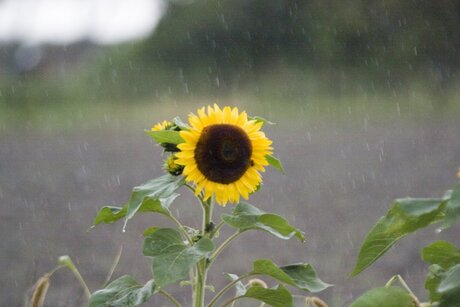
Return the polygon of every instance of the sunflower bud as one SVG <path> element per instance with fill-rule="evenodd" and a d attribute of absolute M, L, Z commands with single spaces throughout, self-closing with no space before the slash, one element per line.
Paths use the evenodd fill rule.
<path fill-rule="evenodd" d="M 165 121 L 155 124 L 151 129 L 151 131 L 155 132 L 166 131 L 180 131 L 183 129 L 174 122 L 163 120 Z M 160 147 L 161 145 L 163 147 L 165 152 L 177 152 L 181 151 L 177 148 L 177 144 L 169 143 L 160 143 Z"/>
<path fill-rule="evenodd" d="M 328 307 L 328 306 L 324 301 L 317 297 L 306 297 L 305 300 L 305 307 Z"/>
<path fill-rule="evenodd" d="M 251 287 L 257 286 L 258 287 L 267 288 L 267 285 L 263 280 L 255 278 L 256 279 L 253 279 L 249 280 L 248 286 Z"/>
<path fill-rule="evenodd" d="M 173 154 L 172 154 L 168 156 L 164 163 L 163 168 L 166 171 L 172 175 L 177 176 L 181 175 L 184 168 L 184 166 L 177 164 L 176 163 L 177 157 Z"/>
<path fill-rule="evenodd" d="M 50 284 L 49 279 L 50 275 L 48 274 L 43 275 L 45 276 L 40 277 L 40 279 L 36 282 L 30 303 L 30 307 L 42 307 Z"/>

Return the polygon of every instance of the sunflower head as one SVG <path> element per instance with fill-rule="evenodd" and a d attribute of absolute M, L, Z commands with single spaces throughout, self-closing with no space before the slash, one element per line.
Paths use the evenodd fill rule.
<path fill-rule="evenodd" d="M 176 154 L 177 158 L 176 163 L 184 166 L 183 174 L 187 181 L 195 182 L 197 195 L 203 191 L 205 200 L 214 194 L 217 201 L 220 205 L 224 205 L 228 202 L 239 202 L 241 195 L 245 199 L 260 186 L 262 179 L 260 173 L 268 163 L 266 156 L 272 153 L 271 142 L 260 129 L 263 123 L 248 119 L 246 112 L 239 112 L 237 108 L 225 107 L 221 109 L 216 105 L 197 110 L 198 115 L 193 114 L 189 115 L 190 129 L 186 131 L 181 131 L 180 135 L 185 142 L 178 145 L 180 152 Z"/>
<path fill-rule="evenodd" d="M 151 131 L 159 131 L 168 130 L 173 127 L 173 123 L 169 121 L 165 120 L 164 121 L 156 124 L 151 128 Z"/>
<path fill-rule="evenodd" d="M 168 131 L 179 131 L 182 129 L 174 122 L 165 120 L 163 121 L 158 123 L 154 125 L 151 129 L 151 131 L 155 132 Z M 164 149 L 164 151 L 173 153 L 179 151 L 176 144 L 170 143 L 159 143 Z"/>

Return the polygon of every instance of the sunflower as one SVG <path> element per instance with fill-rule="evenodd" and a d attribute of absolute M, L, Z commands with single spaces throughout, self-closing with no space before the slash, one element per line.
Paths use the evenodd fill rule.
<path fill-rule="evenodd" d="M 263 172 L 268 164 L 266 156 L 272 153 L 271 142 L 260 129 L 264 123 L 248 119 L 246 112 L 239 113 L 237 108 L 224 107 L 222 111 L 216 104 L 212 107 L 208 105 L 206 113 L 204 107 L 197 111 L 198 115 L 189 114 L 190 130 L 179 131 L 185 142 L 178 145 L 180 152 L 176 154 L 177 158 L 176 163 L 184 166 L 183 174 L 187 181 L 194 182 L 196 186 L 195 190 L 197 195 L 203 191 L 204 200 L 208 199 L 214 194 L 217 202 L 224 207 L 229 202 L 239 202 L 241 196 L 245 199 L 260 186 L 262 179 L 259 171 Z"/>
<path fill-rule="evenodd" d="M 172 127 L 172 123 L 170 121 L 164 120 L 165 121 L 155 124 L 151 129 L 151 131 L 161 131 L 166 130 Z"/>

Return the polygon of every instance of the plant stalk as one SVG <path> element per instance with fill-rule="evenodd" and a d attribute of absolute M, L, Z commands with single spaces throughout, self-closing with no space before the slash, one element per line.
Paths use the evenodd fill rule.
<path fill-rule="evenodd" d="M 200 260 L 197 264 L 197 270 L 196 279 L 194 287 L 194 307 L 204 307 L 205 291 L 205 287 L 206 283 L 208 266 L 207 263 L 207 258 Z M 211 222 L 212 218 L 212 208 L 214 204 L 213 197 L 207 201 L 205 201 L 200 198 L 203 206 L 203 216 L 202 233 L 203 237 L 209 237 L 209 232 L 207 234 L 208 226 Z"/>

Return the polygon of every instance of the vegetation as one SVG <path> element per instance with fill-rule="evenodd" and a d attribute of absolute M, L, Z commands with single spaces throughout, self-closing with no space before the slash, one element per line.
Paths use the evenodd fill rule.
<path fill-rule="evenodd" d="M 74 60 L 52 60 L 60 48 L 44 47 L 52 57 L 32 72 L 15 73 L 10 63 L 14 54 L 14 45 L 2 57 L 6 64 L 8 74 L 1 77 L 0 98 L 10 105 L 74 101 L 76 97 L 94 103 L 104 100 L 127 102 L 130 98 L 151 97 L 194 97 L 228 95 L 237 92 L 264 92 L 277 95 L 281 93 L 298 97 L 312 92 L 331 93 L 337 97 L 358 91 L 398 93 L 420 83 L 426 90 L 434 103 L 441 106 L 447 103 L 450 89 L 455 89 L 460 61 L 458 42 L 460 38 L 460 9 L 458 1 L 390 1 L 370 3 L 362 0 L 348 1 L 250 0 L 223 1 L 211 0 L 171 1 L 163 19 L 153 34 L 146 40 L 119 46 L 100 48 L 78 45 L 65 48 L 75 51 L 81 64 L 75 65 Z"/>

